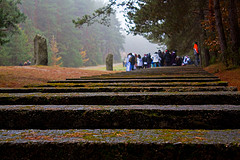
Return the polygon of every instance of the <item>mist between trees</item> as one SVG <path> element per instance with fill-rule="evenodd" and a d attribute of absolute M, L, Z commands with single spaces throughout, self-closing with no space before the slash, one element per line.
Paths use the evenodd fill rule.
<path fill-rule="evenodd" d="M 109 3 L 105 4 L 100 0 L 22 0 L 22 5 L 18 5 L 27 18 L 24 23 L 17 26 L 11 26 L 7 28 L 19 28 L 19 34 L 15 34 L 10 38 L 10 42 L 6 43 L 5 39 L 0 39 L 1 44 L 5 43 L 0 50 L 0 65 L 16 65 L 21 61 L 31 59 L 33 51 L 33 37 L 38 33 L 44 35 L 48 40 L 50 46 L 54 46 L 54 48 L 49 47 L 49 60 L 55 65 L 60 65 L 68 67 L 78 67 L 84 65 L 92 65 L 103 64 L 108 53 L 114 54 L 115 63 L 121 60 L 120 52 L 123 48 L 124 41 L 124 37 L 120 32 L 120 25 L 113 13 L 117 7 L 121 7 L 124 11 L 129 32 L 138 35 L 142 35 L 150 41 L 162 45 L 166 45 L 169 50 L 177 50 L 177 55 L 188 55 L 193 56 L 193 46 L 194 42 L 198 42 L 200 50 L 202 64 L 207 66 L 212 63 L 219 62 L 224 62 L 225 66 L 232 65 L 240 65 L 240 35 L 239 31 L 240 21 L 240 1 L 236 0 L 150 0 L 118 0 L 108 0 Z M 1 25 L 0 32 L 0 38 L 7 37 Z M 1 0 L 1 6 L 4 2 L 8 2 L 11 0 Z M 75 20 L 75 25 L 81 28 L 76 28 L 71 20 Z M 18 20 L 13 24 L 17 24 L 24 20 Z M 96 22 L 94 17 L 101 17 Z M 86 23 L 88 27 L 80 27 Z M 110 24 L 110 27 L 103 26 Z M 0 8 L 6 8 L 6 5 Z"/>
<path fill-rule="evenodd" d="M 67 67 L 74 67 L 104 64 L 106 56 L 110 53 L 114 55 L 114 61 L 120 63 L 121 59 L 120 51 L 123 50 L 124 37 L 120 32 L 119 23 L 115 16 L 116 15 L 111 15 L 110 27 L 99 24 L 95 24 L 88 27 L 76 28 L 72 22 L 72 20 L 92 12 L 97 8 L 104 5 L 102 1 L 86 0 L 22 0 L 21 4 L 15 3 L 13 4 L 19 8 L 20 12 L 14 7 L 14 13 L 11 0 L 0 0 L 1 9 L 3 12 L 1 21 L 4 21 L 4 13 L 8 13 L 7 8 L 11 12 L 16 14 L 23 13 L 21 20 L 15 22 L 14 31 L 7 30 L 3 32 L 2 28 L 10 28 L 6 25 L 1 27 L 0 33 L 4 33 L 5 37 L 0 34 L 2 44 L 0 47 L 0 65 L 18 65 L 28 60 L 32 61 L 33 55 L 33 40 L 36 34 L 41 34 L 48 40 L 49 60 L 49 65 L 57 65 Z M 15 17 L 16 21 L 19 17 Z"/>
<path fill-rule="evenodd" d="M 181 0 L 125 0 L 109 0 L 109 4 L 105 7 L 101 8 L 91 15 L 84 16 L 76 23 L 80 25 L 92 23 L 95 15 L 100 13 L 106 15 L 113 11 L 115 7 L 123 7 L 125 12 L 129 32 L 146 37 L 149 40 L 156 43 L 165 44 L 169 50 L 177 50 L 179 55 L 193 55 L 193 46 L 194 42 L 198 42 L 200 45 L 200 52 L 202 59 L 202 64 L 207 66 L 211 63 L 222 62 L 227 66 L 232 65 L 240 65 L 240 35 L 239 31 L 240 21 L 240 1 L 238 0 Z"/>

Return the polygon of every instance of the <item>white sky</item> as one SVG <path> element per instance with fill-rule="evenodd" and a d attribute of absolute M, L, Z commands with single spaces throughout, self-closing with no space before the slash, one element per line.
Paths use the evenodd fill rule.
<path fill-rule="evenodd" d="M 126 34 L 126 32 L 122 31 L 126 38 L 125 40 L 125 44 L 124 46 L 126 54 L 131 52 L 143 55 L 144 54 L 149 53 L 153 53 L 157 51 L 158 51 L 159 46 L 156 44 L 151 43 L 145 38 L 141 36 L 135 36 L 131 34 L 129 35 Z M 126 28 L 125 21 L 125 20 L 122 13 L 120 13 L 121 9 L 118 9 L 116 15 L 116 16 L 121 24 L 122 29 L 123 28 Z M 107 3 L 108 2 L 110 2 L 107 0 L 101 0 Z M 121 2 L 121 0 L 118 0 L 118 2 Z"/>

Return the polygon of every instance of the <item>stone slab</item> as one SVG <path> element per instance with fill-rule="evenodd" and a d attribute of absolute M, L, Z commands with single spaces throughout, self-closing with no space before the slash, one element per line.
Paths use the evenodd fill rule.
<path fill-rule="evenodd" d="M 239 136 L 240 130 L 165 130 L 119 130 L 97 129 L 95 130 L 0 130 L 1 139 L 0 142 L 0 159 L 215 159 L 231 159 L 235 160 L 239 159 L 240 153 L 240 141 Z"/>
<path fill-rule="evenodd" d="M 146 77 L 145 75 L 139 76 L 133 76 L 135 77 L 129 76 L 124 76 L 124 74 L 120 75 L 119 77 L 117 76 L 111 75 L 113 76 L 95 76 L 89 77 L 75 78 L 65 79 L 68 80 L 82 80 L 103 79 L 131 79 L 135 78 L 133 79 L 176 79 L 176 77 L 179 79 L 215 79 L 213 78 L 217 79 L 219 77 L 213 76 L 200 76 L 202 75 L 196 76 L 150 76 Z"/>
<path fill-rule="evenodd" d="M 0 93 L 0 101 L 2 105 L 37 105 L 35 104 L 44 105 L 140 105 L 144 104 L 161 105 L 194 105 L 215 104 L 219 104 L 240 105 L 240 92 L 175 92 L 171 93 L 167 92 L 145 92 L 141 93 L 135 92 L 99 92 L 93 93 L 87 92 L 85 93 Z"/>
<path fill-rule="evenodd" d="M 214 87 L 210 86 L 206 87 L 192 87 L 194 86 L 186 87 L 143 87 L 141 86 L 137 87 L 133 87 L 129 86 L 129 87 L 124 86 L 120 87 L 121 86 L 105 87 L 99 87 L 95 86 L 97 87 L 49 87 L 27 88 L 16 88 L 18 89 L 12 88 L 0 88 L 0 93 L 31 93 L 35 92 L 48 93 L 60 93 L 79 92 L 193 92 L 212 91 L 238 91 L 236 87 L 230 87 L 218 86 Z"/>
<path fill-rule="evenodd" d="M 49 87 L 114 87 L 112 86 L 117 87 L 190 87 L 203 87 L 208 86 L 206 87 L 224 86 L 228 86 L 228 82 L 218 81 L 220 82 L 179 82 L 161 83 L 79 83 L 81 84 L 73 83 L 50 83 L 42 85 L 38 85 L 24 86 L 24 88 Z"/>
<path fill-rule="evenodd" d="M 240 128 L 240 105 L 192 105 L 184 106 L 170 105 L 164 106 L 153 105 L 109 106 L 89 105 L 85 106 L 81 105 L 70 106 L 72 105 L 40 106 L 17 106 L 10 106 L 0 106 L 0 129 L 91 129 L 101 128 L 120 129 L 187 129 L 236 129 Z"/>
<path fill-rule="evenodd" d="M 218 78 L 200 79 L 202 78 L 192 79 L 177 79 L 179 78 L 173 79 L 136 79 L 132 78 L 134 79 L 101 79 L 83 80 L 68 80 L 56 81 L 58 80 L 52 81 L 48 81 L 48 83 L 119 83 L 123 82 L 128 83 L 137 83 L 142 82 L 140 83 L 157 82 L 161 83 L 172 82 L 216 82 L 221 80 Z"/>

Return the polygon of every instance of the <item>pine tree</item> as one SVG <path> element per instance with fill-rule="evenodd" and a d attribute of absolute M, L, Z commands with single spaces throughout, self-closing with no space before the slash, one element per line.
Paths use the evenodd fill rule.
<path fill-rule="evenodd" d="M 10 39 L 10 42 L 3 45 L 0 50 L 0 55 L 1 62 L 0 60 L 0 65 L 9 65 L 7 66 L 14 65 L 19 65 L 20 63 L 24 63 L 25 61 L 30 60 L 33 56 L 29 45 L 28 38 L 24 31 L 19 27 L 18 26 L 19 34 L 18 34 L 13 35 Z"/>
<path fill-rule="evenodd" d="M 20 3 L 20 1 L 10 0 L 1 0 L 0 3 L 0 45 L 2 45 L 7 42 L 9 42 L 9 35 L 15 34 L 18 30 L 18 24 L 24 22 L 26 17 L 24 15 L 19 9 L 18 6 Z"/>

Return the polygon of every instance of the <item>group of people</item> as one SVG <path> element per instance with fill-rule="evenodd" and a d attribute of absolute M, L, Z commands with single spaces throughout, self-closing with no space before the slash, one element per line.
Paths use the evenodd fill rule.
<path fill-rule="evenodd" d="M 19 66 L 27 66 L 31 65 L 31 61 L 29 60 L 25 61 L 22 65 L 22 63 L 19 64 Z"/>
<path fill-rule="evenodd" d="M 131 71 L 131 70 L 155 67 L 168 66 L 181 66 L 183 61 L 179 56 L 176 56 L 176 51 L 169 52 L 171 51 L 167 50 L 165 51 L 167 52 L 162 52 L 160 49 L 157 53 L 156 51 L 152 56 L 151 53 L 146 54 L 142 57 L 138 53 L 138 55 L 134 53 L 130 53 L 127 55 L 126 62 L 124 63 L 126 67 L 126 71 Z"/>
<path fill-rule="evenodd" d="M 155 52 L 152 56 L 151 53 L 146 54 L 142 57 L 138 53 L 138 55 L 134 53 L 129 53 L 127 56 L 126 61 L 124 64 L 126 67 L 126 71 L 129 71 L 137 69 L 146 68 L 151 68 L 165 66 L 182 66 L 190 64 L 193 64 L 189 56 L 182 56 L 184 57 L 177 56 L 176 52 L 178 52 L 176 50 L 169 52 L 171 51 L 167 50 L 164 52 L 163 52 L 160 50 L 157 51 L 159 52 Z M 197 42 L 195 42 L 193 47 L 195 59 L 194 63 L 197 67 L 198 66 L 200 62 L 199 57 L 199 53 L 198 46 Z"/>

